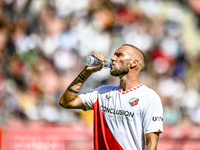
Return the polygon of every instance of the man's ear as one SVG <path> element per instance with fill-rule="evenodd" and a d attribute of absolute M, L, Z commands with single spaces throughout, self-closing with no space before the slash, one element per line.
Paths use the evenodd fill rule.
<path fill-rule="evenodd" d="M 131 68 L 135 68 L 138 64 L 138 60 L 131 60 L 130 62 L 130 66 Z"/>

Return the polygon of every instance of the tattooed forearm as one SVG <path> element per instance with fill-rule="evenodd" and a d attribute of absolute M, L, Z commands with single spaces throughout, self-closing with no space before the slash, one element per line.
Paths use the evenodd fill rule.
<path fill-rule="evenodd" d="M 86 81 L 87 79 L 82 73 L 82 71 L 78 76 L 82 81 Z"/>
<path fill-rule="evenodd" d="M 80 91 L 76 91 L 72 89 L 69 87 L 66 89 L 70 92 L 75 93 L 73 94 L 78 94 L 79 92 Z"/>
<path fill-rule="evenodd" d="M 79 90 L 80 92 L 80 90 L 82 86 L 83 85 L 78 83 L 77 86 L 77 90 Z"/>
<path fill-rule="evenodd" d="M 72 85 L 71 83 L 70 85 L 67 89 L 68 91 L 74 93 L 74 94 L 78 94 L 80 91 L 83 84 L 81 80 L 77 79 L 73 82 L 72 81 Z M 78 80 L 78 83 L 75 82 Z M 72 88 L 73 86 L 73 90 Z"/>
<path fill-rule="evenodd" d="M 71 83 L 73 84 L 69 84 L 71 85 L 67 88 L 68 91 L 74 93 L 74 94 L 78 94 L 80 91 L 83 84 L 87 79 L 81 72 L 76 79 Z M 73 90 L 72 88 L 73 86 Z"/>
<path fill-rule="evenodd" d="M 88 69 L 85 67 L 82 72 L 78 75 L 68 87 L 65 91 L 60 99 L 59 104 L 64 107 L 67 108 L 78 108 L 85 109 L 85 107 L 82 103 L 81 99 L 78 96 L 79 92 L 80 92 L 82 87 L 84 83 L 87 79 L 88 78 L 89 78 L 91 74 L 92 76 L 92 72 L 86 70 Z"/>

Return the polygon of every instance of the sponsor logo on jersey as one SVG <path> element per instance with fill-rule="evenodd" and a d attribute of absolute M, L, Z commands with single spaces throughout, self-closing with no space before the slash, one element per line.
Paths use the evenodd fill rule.
<path fill-rule="evenodd" d="M 131 112 L 124 110 L 120 110 L 111 108 L 103 107 L 105 106 L 100 106 L 100 110 L 103 112 L 110 113 L 111 114 L 122 115 L 120 116 L 132 117 L 133 118 L 134 117 L 134 113 L 132 112 Z"/>
<path fill-rule="evenodd" d="M 152 119 L 154 121 L 163 121 L 163 117 L 159 116 L 153 116 Z"/>
<path fill-rule="evenodd" d="M 109 100 L 111 97 L 112 96 L 106 95 L 105 98 L 105 100 Z"/>
<path fill-rule="evenodd" d="M 132 106 L 134 106 L 138 104 L 139 99 L 134 97 L 130 99 L 129 104 Z"/>

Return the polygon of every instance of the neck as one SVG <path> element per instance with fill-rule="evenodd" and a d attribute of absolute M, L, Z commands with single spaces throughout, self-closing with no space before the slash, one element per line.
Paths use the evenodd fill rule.
<path fill-rule="evenodd" d="M 120 77 L 120 86 L 123 91 L 129 90 L 133 88 L 134 87 L 135 87 L 140 84 L 139 79 L 139 74 L 127 74 L 127 75 Z"/>

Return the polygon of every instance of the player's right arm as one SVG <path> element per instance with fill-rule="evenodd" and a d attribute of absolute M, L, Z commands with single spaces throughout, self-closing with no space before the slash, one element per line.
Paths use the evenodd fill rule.
<path fill-rule="evenodd" d="M 65 91 L 60 99 L 59 104 L 63 107 L 69 109 L 81 109 L 85 110 L 85 106 L 82 101 L 78 95 L 85 81 L 95 72 L 99 71 L 103 68 L 103 64 L 99 67 L 86 66 L 83 70 L 74 80 L 68 87 Z M 104 57 L 101 55 L 92 55 L 94 56 L 100 60 L 104 61 Z"/>

